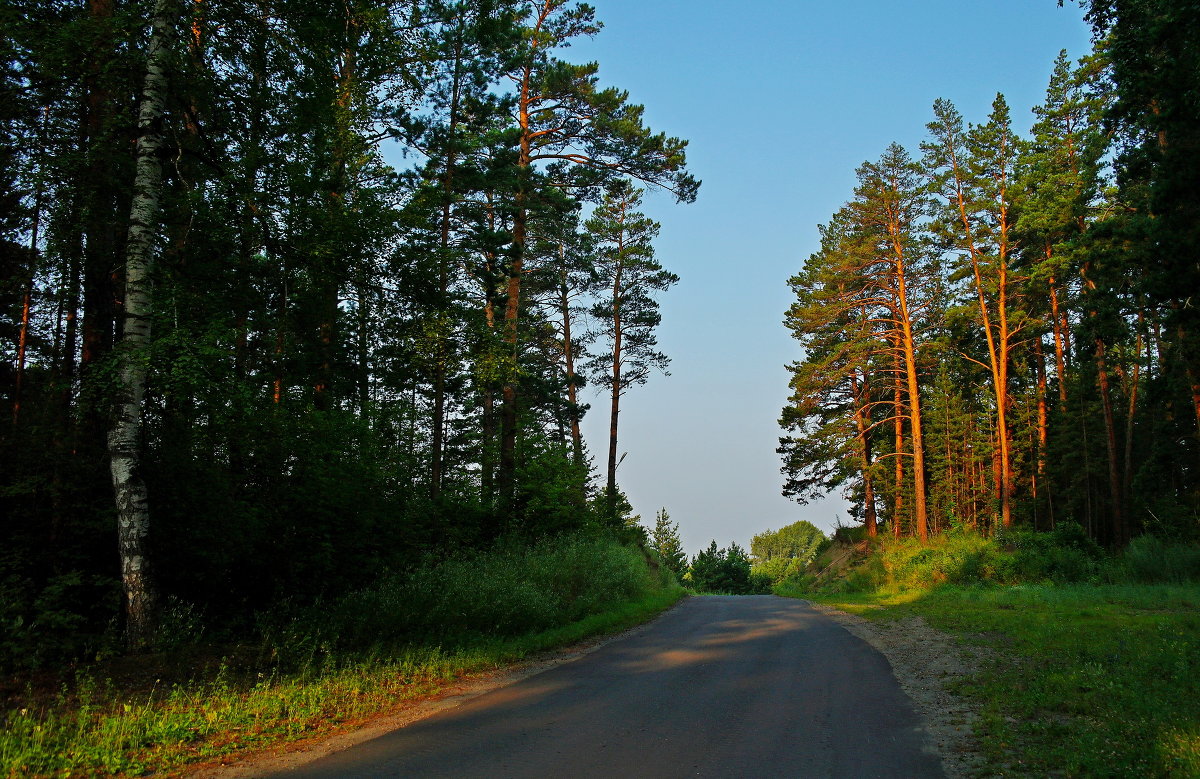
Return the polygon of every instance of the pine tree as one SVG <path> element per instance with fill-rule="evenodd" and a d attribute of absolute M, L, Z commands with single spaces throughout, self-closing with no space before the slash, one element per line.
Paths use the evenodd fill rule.
<path fill-rule="evenodd" d="M 593 283 L 597 298 L 591 310 L 592 319 L 598 323 L 596 334 L 597 350 L 587 365 L 595 383 L 609 389 L 610 405 L 606 490 L 615 495 L 618 458 L 618 436 L 620 401 L 629 388 L 645 383 L 654 368 L 666 372 L 668 357 L 657 349 L 656 329 L 662 319 L 653 293 L 662 292 L 678 281 L 678 277 L 667 271 L 655 260 L 652 242 L 658 233 L 659 225 L 638 212 L 643 192 L 626 179 L 618 179 L 607 186 L 604 199 L 584 226 L 597 250 Z"/>
<path fill-rule="evenodd" d="M 849 209 L 842 208 L 827 225 L 821 226 L 821 250 L 809 258 L 802 272 L 789 281 L 797 301 L 789 308 L 784 322 L 803 349 L 806 359 L 790 364 L 792 393 L 778 423 L 790 434 L 780 439 L 778 452 L 784 457 L 784 495 L 803 503 L 845 484 L 861 498 L 861 513 L 870 535 L 876 532 L 873 445 L 875 425 L 871 418 L 876 404 L 871 393 L 874 359 L 885 347 L 871 323 L 863 301 L 862 285 L 852 249 L 855 229 Z"/>
<path fill-rule="evenodd" d="M 651 549 L 657 553 L 661 562 L 677 577 L 681 581 L 688 568 L 688 559 L 683 549 L 679 535 L 679 527 L 677 523 L 672 523 L 666 508 L 662 508 L 656 514 L 655 526 L 650 535 L 649 544 Z"/>
<path fill-rule="evenodd" d="M 540 0 L 529 5 L 524 42 L 512 58 L 506 75 L 516 86 L 516 148 L 511 258 L 507 268 L 503 336 L 512 355 L 518 352 L 525 253 L 529 244 L 529 216 L 542 165 L 548 165 L 559 188 L 595 186 L 620 175 L 669 189 L 681 203 L 694 200 L 699 183 L 686 172 L 685 141 L 652 132 L 642 124 L 643 107 L 628 103 L 628 94 L 614 88 L 598 89 L 596 64 L 572 65 L 557 59 L 553 53 L 579 35 L 592 35 L 600 30 L 591 7 L 562 0 Z M 518 429 L 518 377 L 513 371 L 504 379 L 499 472 L 501 499 L 511 505 Z"/>
<path fill-rule="evenodd" d="M 1022 144 L 1012 131 L 1008 107 L 1002 95 L 997 95 L 988 123 L 964 131 L 961 117 L 951 103 L 941 99 L 934 104 L 935 120 L 928 125 L 932 138 L 921 146 L 925 152 L 924 165 L 933 178 L 933 188 L 942 201 L 941 232 L 954 246 L 961 267 L 972 281 L 970 296 L 974 298 L 978 326 L 987 349 L 980 362 L 987 366 L 991 380 L 997 454 L 996 487 L 1000 523 L 1007 528 L 1013 523 L 1012 508 L 1015 482 L 1010 384 L 1014 350 L 1027 323 L 1018 298 L 1019 282 L 1015 272 L 1016 250 L 1014 195 L 1014 168 Z"/>

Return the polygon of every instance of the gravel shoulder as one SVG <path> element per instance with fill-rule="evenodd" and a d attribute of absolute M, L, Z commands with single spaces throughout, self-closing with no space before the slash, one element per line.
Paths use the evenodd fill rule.
<path fill-rule="evenodd" d="M 979 745 L 973 734 L 973 726 L 979 715 L 979 706 L 974 702 L 952 693 L 947 688 L 955 681 L 978 672 L 983 663 L 995 656 L 993 651 L 984 647 L 964 645 L 952 636 L 932 628 L 919 616 L 881 623 L 820 604 L 809 602 L 812 607 L 836 621 L 852 634 L 868 643 L 887 658 L 897 679 L 927 724 L 927 731 L 942 759 L 946 775 L 952 779 L 976 776 L 984 771 L 985 762 Z"/>

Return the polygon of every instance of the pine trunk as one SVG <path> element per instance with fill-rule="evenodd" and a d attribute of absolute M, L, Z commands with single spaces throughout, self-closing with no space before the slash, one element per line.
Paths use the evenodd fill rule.
<path fill-rule="evenodd" d="M 916 361 L 916 347 L 908 298 L 906 258 L 898 215 L 893 214 L 889 222 L 893 251 L 893 262 L 897 308 L 896 314 L 901 328 L 897 336 L 902 353 L 905 381 L 908 400 L 908 413 L 913 453 L 913 476 L 915 532 L 921 541 L 928 541 L 928 524 L 924 442 L 918 375 Z"/>
<path fill-rule="evenodd" d="M 869 400 L 869 390 L 866 376 L 860 384 L 856 372 L 850 376 L 855 400 L 855 419 L 858 436 L 858 449 L 864 489 L 864 521 L 869 537 L 876 537 L 878 532 L 874 492 L 871 473 L 871 450 L 867 427 L 867 404 Z"/>
<path fill-rule="evenodd" d="M 894 485 L 893 534 L 898 540 L 902 535 L 901 525 L 904 508 L 903 490 L 904 482 L 903 450 L 904 446 L 903 415 L 903 383 L 901 377 L 899 357 L 898 353 L 894 353 L 893 403 L 894 431 Z"/>
<path fill-rule="evenodd" d="M 454 185 L 455 146 L 459 111 L 462 52 L 462 31 L 461 23 L 456 35 L 453 56 L 453 66 L 446 146 L 446 159 L 443 174 L 439 266 L 439 319 L 448 320 L 449 272 Z M 446 352 L 446 334 L 442 330 L 443 322 L 439 322 L 434 370 L 434 402 L 431 439 L 430 474 L 430 493 L 433 500 L 438 497 L 442 489 L 445 432 L 448 356 Z"/>
<path fill-rule="evenodd" d="M 578 466 L 583 466 L 583 451 L 575 367 L 575 348 L 572 335 L 572 322 L 569 291 L 565 261 L 562 248 L 560 246 L 560 261 L 565 262 L 560 275 L 560 311 L 563 323 L 563 348 L 566 378 L 566 386 L 570 417 L 570 431 L 573 457 L 574 463 Z"/>
<path fill-rule="evenodd" d="M 1055 350 L 1055 364 L 1058 381 L 1058 392 L 1061 403 L 1065 405 L 1068 396 L 1066 382 L 1066 363 L 1065 354 L 1068 349 L 1067 342 L 1067 325 L 1060 311 L 1058 296 L 1058 290 L 1053 275 L 1049 279 L 1049 286 L 1052 322 Z M 1047 251 L 1048 258 L 1051 250 L 1048 246 Z"/>
<path fill-rule="evenodd" d="M 613 357 L 611 369 L 611 396 L 607 480 L 608 496 L 614 507 L 617 486 L 616 477 L 617 464 L 619 407 L 622 387 L 621 362 L 622 340 L 622 322 L 619 302 L 621 273 L 618 267 L 613 293 Z"/>
<path fill-rule="evenodd" d="M 1106 347 L 1101 339 L 1095 339 L 1095 358 L 1097 370 L 1097 380 L 1102 406 L 1108 462 L 1109 494 L 1112 505 L 1110 512 L 1110 541 L 1113 546 L 1122 546 L 1125 541 L 1123 506 L 1115 417 L 1112 404 L 1110 380 L 1106 360 Z"/>
<path fill-rule="evenodd" d="M 1037 511 L 1040 488 L 1045 494 L 1049 526 L 1054 528 L 1053 505 L 1049 483 L 1046 478 L 1047 460 L 1048 430 L 1047 381 L 1046 358 L 1040 334 L 1034 341 L 1035 353 L 1034 357 L 1037 386 L 1037 466 L 1033 486 L 1033 494 L 1035 511 L 1034 526 L 1038 530 L 1039 524 Z"/>
<path fill-rule="evenodd" d="M 504 339 L 509 351 L 508 357 L 512 362 L 507 371 L 502 389 L 501 441 L 498 479 L 502 502 L 506 510 L 511 510 L 515 495 L 516 447 L 518 416 L 517 365 L 519 346 L 518 326 L 524 254 L 527 241 L 527 208 L 525 188 L 531 163 L 530 90 L 532 73 L 530 68 L 525 68 L 518 105 L 518 116 L 520 131 L 518 169 L 518 188 L 514 198 L 513 233 L 513 256 L 508 273 L 504 327 Z"/>

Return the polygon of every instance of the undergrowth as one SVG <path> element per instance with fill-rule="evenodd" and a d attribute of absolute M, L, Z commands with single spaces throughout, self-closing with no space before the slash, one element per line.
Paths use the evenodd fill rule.
<path fill-rule="evenodd" d="M 863 560 L 831 577 L 818 579 L 811 571 L 787 579 L 775 590 L 780 595 L 793 595 L 813 591 L 841 593 L 919 590 L 946 585 L 1177 583 L 1200 581 L 1200 545 L 1167 542 L 1148 535 L 1136 538 L 1122 554 L 1110 555 L 1089 538 L 1079 525 L 1063 524 L 1053 531 L 1039 533 L 1024 529 L 1011 530 L 992 537 L 965 531 L 938 534 L 925 543 L 914 539 L 874 538 L 870 552 Z M 828 551 L 811 568 L 819 570 Z"/>
<path fill-rule="evenodd" d="M 488 670 L 541 651 L 642 622 L 677 601 L 683 591 L 665 570 L 652 567 L 640 549 L 622 546 L 605 537 L 581 536 L 548 541 L 532 548 L 500 547 L 490 553 L 446 559 L 334 602 L 272 613 L 262 618 L 263 643 L 255 669 L 223 667 L 216 675 L 131 695 L 108 682 L 85 676 L 56 698 L 7 713 L 0 734 L 0 776 L 137 775 L 330 730 L 340 723 L 395 709 L 399 703 L 427 694 L 451 679 Z"/>

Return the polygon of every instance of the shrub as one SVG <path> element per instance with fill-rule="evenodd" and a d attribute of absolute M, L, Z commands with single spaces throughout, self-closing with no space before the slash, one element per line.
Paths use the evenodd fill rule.
<path fill-rule="evenodd" d="M 1165 541 L 1153 535 L 1145 535 L 1133 540 L 1125 551 L 1121 561 L 1124 577 L 1134 582 L 1147 583 L 1180 583 L 1200 581 L 1200 545 Z"/>
<path fill-rule="evenodd" d="M 264 617 L 266 640 L 272 653 L 293 664 L 303 664 L 338 650 L 367 650 L 373 647 L 426 642 L 468 644 L 476 637 L 515 636 L 569 623 L 663 588 L 663 576 L 652 573 L 640 549 L 620 545 L 606 534 L 583 534 L 557 537 L 531 547 L 501 543 L 488 552 L 460 555 L 424 565 L 408 573 L 390 576 L 374 586 L 336 600 L 298 610 L 277 612 Z"/>
<path fill-rule="evenodd" d="M 689 570 L 689 579 L 694 589 L 700 592 L 727 594 L 748 594 L 755 591 L 752 583 L 750 562 L 745 553 L 735 542 L 726 549 L 718 549 L 714 539 L 707 549 L 703 550 L 695 556 Z"/>

